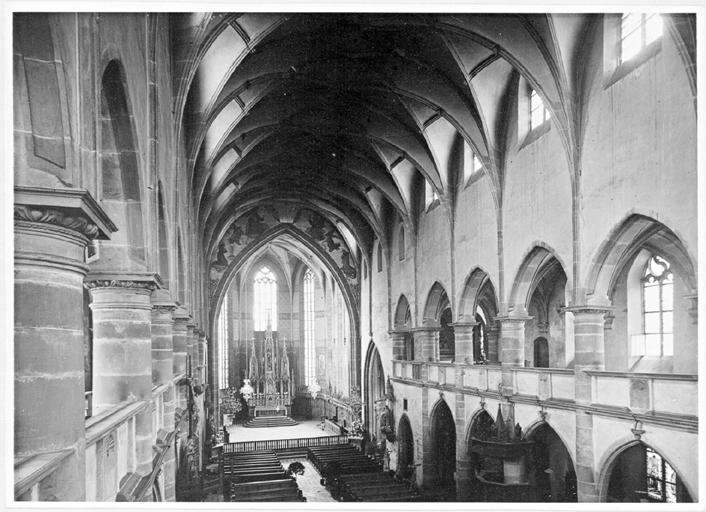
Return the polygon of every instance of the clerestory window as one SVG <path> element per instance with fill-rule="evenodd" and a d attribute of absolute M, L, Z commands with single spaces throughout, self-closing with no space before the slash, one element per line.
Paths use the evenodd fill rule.
<path fill-rule="evenodd" d="M 620 29 L 620 62 L 623 63 L 638 55 L 642 50 L 661 37 L 663 28 L 661 15 L 657 13 L 622 13 Z"/>

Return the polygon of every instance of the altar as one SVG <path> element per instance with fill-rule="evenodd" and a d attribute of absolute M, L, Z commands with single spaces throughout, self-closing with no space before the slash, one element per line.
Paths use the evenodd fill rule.
<path fill-rule="evenodd" d="M 282 416 L 290 416 L 293 396 L 292 389 L 293 376 L 288 357 L 286 339 L 280 340 L 276 333 L 271 330 L 269 321 L 265 333 L 256 333 L 251 342 L 249 352 L 248 374 L 253 393 L 248 403 L 249 417 Z"/>

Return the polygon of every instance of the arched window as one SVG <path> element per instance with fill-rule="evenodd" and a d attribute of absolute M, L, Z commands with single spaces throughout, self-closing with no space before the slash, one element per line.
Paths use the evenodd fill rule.
<path fill-rule="evenodd" d="M 402 224 L 399 229 L 398 246 L 399 260 L 401 261 L 405 259 L 406 242 L 405 237 L 405 232 L 404 227 Z"/>
<path fill-rule="evenodd" d="M 277 331 L 277 283 L 275 275 L 269 268 L 265 266 L 255 275 L 254 282 L 254 331 L 265 331 L 269 320 L 272 331 Z"/>
<path fill-rule="evenodd" d="M 315 343 L 315 325 L 314 302 L 314 276 L 312 270 L 308 268 L 304 275 L 303 283 L 304 293 L 304 329 L 305 351 L 305 376 L 307 385 L 315 384 L 316 379 L 315 366 L 316 362 Z"/>
<path fill-rule="evenodd" d="M 669 262 L 657 255 L 652 255 L 648 261 L 642 280 L 643 302 L 643 321 L 644 345 L 642 355 L 653 356 L 673 356 L 673 285 L 674 281 Z"/>
<path fill-rule="evenodd" d="M 381 272 L 383 267 L 383 264 L 382 257 L 383 259 L 381 242 L 378 242 L 377 257 L 377 272 Z"/>
<path fill-rule="evenodd" d="M 219 389 L 226 389 L 229 385 L 229 380 L 228 375 L 229 371 L 228 350 L 228 298 L 227 294 L 224 298 L 219 314 L 217 326 L 218 344 L 219 370 Z"/>

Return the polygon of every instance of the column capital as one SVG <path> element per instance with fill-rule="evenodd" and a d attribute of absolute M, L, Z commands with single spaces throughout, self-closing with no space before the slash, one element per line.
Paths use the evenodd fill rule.
<path fill-rule="evenodd" d="M 496 316 L 495 319 L 496 322 L 525 322 L 533 319 L 535 317 L 524 315 L 520 316 L 518 315 Z"/>
<path fill-rule="evenodd" d="M 429 333 L 438 332 L 442 329 L 441 328 L 440 326 L 424 326 L 420 327 L 415 327 L 410 329 L 409 332 L 416 333 Z"/>
<path fill-rule="evenodd" d="M 412 331 L 409 329 L 395 329 L 393 330 L 389 330 L 388 333 L 390 336 L 401 335 L 406 335 L 410 333 Z"/>
<path fill-rule="evenodd" d="M 90 239 L 109 239 L 111 233 L 117 231 L 116 226 L 87 190 L 77 189 L 56 189 L 16 186 L 14 190 L 14 220 L 18 223 L 25 222 L 57 226 L 76 231 Z"/>
<path fill-rule="evenodd" d="M 570 312 L 574 314 L 601 314 L 612 313 L 616 309 L 612 306 L 602 305 L 576 305 L 574 306 L 570 306 L 564 307 L 564 312 Z"/>
<path fill-rule="evenodd" d="M 173 315 L 175 322 L 182 323 L 185 328 L 190 317 L 186 310 L 181 307 L 182 306 L 177 306 L 174 311 Z"/>
<path fill-rule="evenodd" d="M 89 289 L 108 288 L 142 289 L 151 292 L 160 287 L 162 283 L 158 275 L 154 273 L 121 273 L 99 272 L 90 272 L 85 279 L 85 286 Z"/>
<path fill-rule="evenodd" d="M 472 328 L 478 325 L 479 323 L 475 321 L 466 321 L 462 322 L 455 322 L 449 325 L 455 328 L 459 327 L 462 328 Z"/>

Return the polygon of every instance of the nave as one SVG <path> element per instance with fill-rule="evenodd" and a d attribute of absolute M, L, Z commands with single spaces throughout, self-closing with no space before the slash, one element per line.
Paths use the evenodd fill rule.
<path fill-rule="evenodd" d="M 698 322 L 705 311 L 699 215 L 706 180 L 698 180 L 697 23 L 700 11 L 634 6 L 634 12 L 381 12 L 244 12 L 237 4 L 218 12 L 24 12 L 16 2 L 9 11 L 13 46 L 5 49 L 12 79 L 13 167 L 1 176 L 13 190 L 14 266 L 5 265 L 15 321 L 5 322 L 13 397 L 13 495 L 15 502 L 150 502 L 370 500 L 424 509 L 425 502 L 582 503 L 690 503 L 701 499 L 699 402 L 705 395 Z"/>

